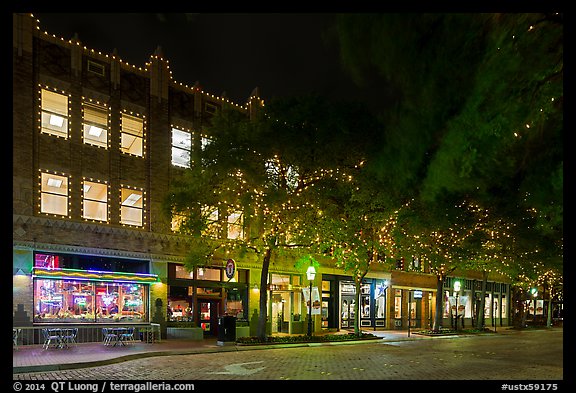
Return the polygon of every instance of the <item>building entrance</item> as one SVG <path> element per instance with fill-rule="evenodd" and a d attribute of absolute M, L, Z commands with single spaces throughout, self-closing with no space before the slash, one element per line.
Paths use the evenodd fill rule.
<path fill-rule="evenodd" d="M 341 297 L 341 327 L 345 329 L 354 328 L 355 314 L 355 295 L 344 295 L 344 293 Z"/>
<path fill-rule="evenodd" d="M 209 299 L 198 299 L 197 315 L 197 319 L 199 322 L 204 334 L 204 337 L 211 336 L 217 336 L 218 332 L 218 319 L 220 311 L 220 300 Z"/>

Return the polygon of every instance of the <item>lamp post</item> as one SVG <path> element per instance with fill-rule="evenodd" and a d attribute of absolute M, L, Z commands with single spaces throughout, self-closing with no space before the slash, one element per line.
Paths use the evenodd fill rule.
<path fill-rule="evenodd" d="M 453 285 L 454 286 L 454 290 L 456 293 L 456 300 L 455 319 L 455 329 L 457 332 L 458 328 L 458 298 L 461 285 L 460 281 L 455 281 Z"/>
<path fill-rule="evenodd" d="M 316 272 L 314 266 L 310 265 L 312 266 L 309 266 L 306 273 L 307 277 L 310 282 L 309 301 L 309 307 L 308 324 L 308 328 L 307 335 L 310 337 L 312 334 L 312 316 L 311 312 L 312 308 L 312 287 L 313 281 L 315 277 Z"/>

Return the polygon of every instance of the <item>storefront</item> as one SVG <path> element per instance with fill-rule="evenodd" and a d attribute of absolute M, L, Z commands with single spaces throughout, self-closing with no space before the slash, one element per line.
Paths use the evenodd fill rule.
<path fill-rule="evenodd" d="M 480 310 L 482 302 L 481 280 L 448 277 L 444 285 L 444 304 L 443 315 L 446 326 L 454 326 L 454 321 L 458 319 L 458 324 L 459 328 L 468 328 L 475 324 L 480 312 L 483 312 L 484 326 L 508 326 L 508 321 L 509 307 L 508 303 L 510 294 L 510 284 L 495 282 L 490 281 L 486 283 L 486 288 L 484 296 L 484 309 Z M 455 292 L 454 287 L 454 281 L 460 281 L 460 290 Z"/>
<path fill-rule="evenodd" d="M 248 296 L 248 270 L 242 269 L 228 269 L 216 266 L 210 267 L 198 267 L 190 273 L 182 264 L 168 264 L 168 292 L 167 319 L 169 326 L 178 327 L 201 327 L 205 336 L 212 336 L 217 335 L 218 317 L 228 315 L 236 317 L 237 325 L 247 324 Z"/>
<path fill-rule="evenodd" d="M 389 281 L 384 279 L 372 278 L 363 279 L 360 289 L 359 308 L 358 306 L 360 328 L 374 328 L 386 326 L 386 306 Z M 357 299 L 355 283 L 348 277 L 338 276 L 329 276 L 323 278 L 337 289 L 331 292 L 332 298 L 324 296 L 327 292 L 323 292 L 323 303 L 328 307 L 328 311 L 330 311 L 330 298 L 337 306 L 337 329 L 354 329 L 355 311 L 355 307 Z M 326 327 L 330 328 L 330 313 L 326 317 L 327 325 Z"/>
<path fill-rule="evenodd" d="M 109 323 L 113 322 L 132 323 L 141 323 L 150 322 L 149 308 L 150 284 L 157 282 L 159 277 L 148 273 L 148 261 L 98 257 L 84 255 L 43 253 L 37 252 L 34 256 L 34 265 L 32 269 L 33 287 L 33 303 L 34 311 L 33 320 L 34 324 L 49 323 Z M 113 271 L 114 268 L 125 271 Z M 134 272 L 139 270 L 144 272 Z"/>
<path fill-rule="evenodd" d="M 304 324 L 307 317 L 308 309 L 303 305 L 302 277 L 297 274 L 289 274 L 271 273 L 269 281 L 270 299 L 268 303 L 269 307 L 268 311 L 271 323 L 270 328 L 271 333 L 280 333 L 301 334 L 305 333 L 305 328 Z"/>

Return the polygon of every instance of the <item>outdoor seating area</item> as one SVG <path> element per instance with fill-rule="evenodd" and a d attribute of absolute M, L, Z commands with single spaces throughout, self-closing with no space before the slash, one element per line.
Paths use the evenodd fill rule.
<path fill-rule="evenodd" d="M 13 347 L 14 351 L 33 346 L 38 346 L 40 350 L 55 349 L 67 349 L 78 344 L 95 343 L 100 344 L 104 343 L 107 346 L 123 346 L 136 341 L 149 344 L 161 342 L 161 335 L 160 324 L 126 324 L 106 325 L 92 324 L 80 325 L 80 324 L 68 326 L 64 325 L 26 326 L 13 326 Z"/>
<path fill-rule="evenodd" d="M 102 328 L 103 338 L 103 342 L 105 346 L 127 345 L 127 343 L 134 342 L 134 327 L 113 327 L 111 328 Z"/>

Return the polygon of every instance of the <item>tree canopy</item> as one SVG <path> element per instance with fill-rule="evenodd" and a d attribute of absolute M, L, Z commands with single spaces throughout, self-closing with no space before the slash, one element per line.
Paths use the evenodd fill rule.
<path fill-rule="evenodd" d="M 348 14 L 340 15 L 337 23 L 342 62 L 361 86 L 366 80 L 385 80 L 396 94 L 396 101 L 382 102 L 380 113 L 386 130 L 384 143 L 375 158 L 374 174 L 390 183 L 393 190 L 419 200 L 428 209 L 452 212 L 450 206 L 461 201 L 471 201 L 490 211 L 490 215 L 514 223 L 516 260 L 525 270 L 537 263 L 545 263 L 561 270 L 563 246 L 563 16 L 559 14 Z"/>

